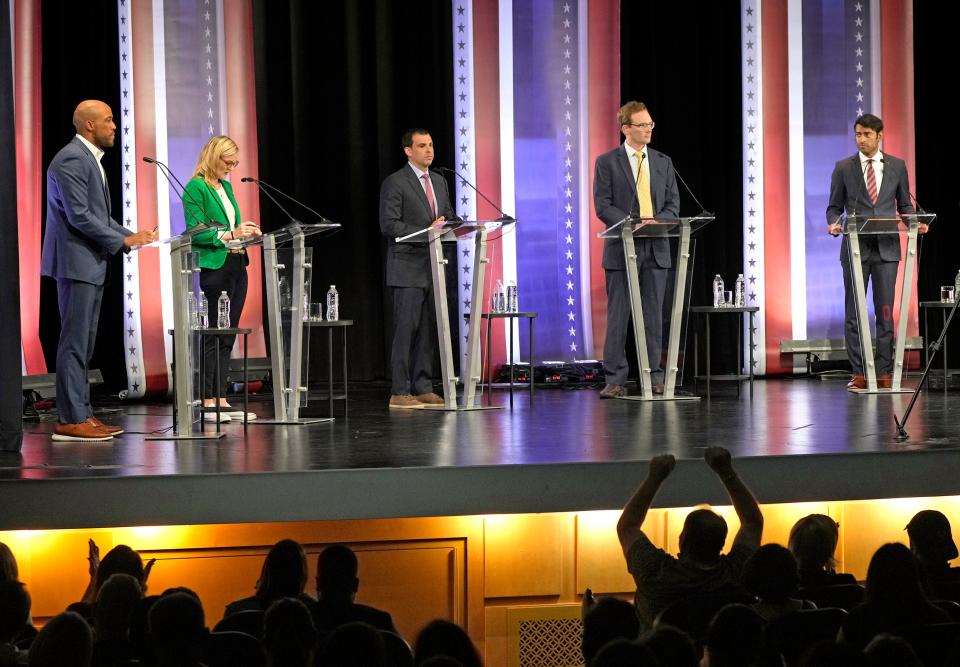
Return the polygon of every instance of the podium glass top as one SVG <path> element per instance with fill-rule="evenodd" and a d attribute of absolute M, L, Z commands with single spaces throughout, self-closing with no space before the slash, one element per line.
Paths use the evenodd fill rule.
<path fill-rule="evenodd" d="M 229 249 L 238 249 L 253 246 L 262 245 L 265 236 L 272 236 L 277 247 L 298 237 L 305 238 L 323 233 L 331 232 L 340 228 L 342 224 L 333 222 L 317 223 L 310 223 L 292 222 L 278 229 L 268 232 L 264 232 L 261 236 L 232 241 L 227 241 L 223 244 Z"/>
<path fill-rule="evenodd" d="M 623 226 L 630 226 L 634 237 L 657 238 L 666 238 L 679 237 L 685 225 L 689 227 L 690 233 L 694 233 L 714 220 L 714 215 L 704 213 L 703 214 L 691 217 L 669 218 L 645 218 L 638 216 L 630 216 L 598 233 L 598 238 L 621 238 Z"/>
<path fill-rule="evenodd" d="M 137 247 L 156 247 L 175 243 L 186 240 L 192 239 L 196 235 L 214 229 L 222 229 L 223 232 L 227 231 L 227 227 L 221 223 L 198 223 L 198 224 L 185 230 L 180 234 L 170 236 L 142 246 Z"/>
<path fill-rule="evenodd" d="M 442 227 L 437 228 L 438 236 L 442 242 L 449 242 L 469 239 L 478 232 L 483 231 L 490 232 L 505 226 L 514 224 L 518 221 L 512 220 L 461 220 L 445 222 Z M 435 229 L 431 226 L 401 237 L 395 237 L 396 243 L 421 243 L 428 238 L 428 233 Z"/>
<path fill-rule="evenodd" d="M 875 235 L 882 234 L 899 234 L 908 232 L 911 222 L 932 226 L 936 218 L 936 214 L 928 213 L 916 213 L 912 214 L 906 214 L 890 217 L 845 215 L 842 221 L 843 233 L 848 234 L 854 230 L 859 234 Z"/>

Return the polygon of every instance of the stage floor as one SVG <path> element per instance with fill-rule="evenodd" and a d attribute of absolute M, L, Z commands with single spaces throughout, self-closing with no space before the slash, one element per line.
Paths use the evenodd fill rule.
<path fill-rule="evenodd" d="M 733 385 L 714 383 L 711 400 L 645 403 L 598 399 L 597 389 L 538 389 L 531 402 L 524 388 L 515 392 L 513 409 L 456 413 L 387 409 L 387 387 L 373 384 L 351 387 L 349 417 L 310 426 L 226 425 L 224 439 L 200 441 L 145 441 L 145 435 L 172 423 L 169 404 L 126 404 L 104 407 L 101 420 L 122 424 L 127 432 L 107 444 L 54 443 L 49 436 L 54 423 L 27 424 L 22 455 L 0 454 L 0 529 L 81 527 L 428 516 L 611 509 L 620 507 L 645 473 L 647 460 L 658 453 L 673 452 L 679 467 L 656 500 L 659 507 L 725 502 L 723 490 L 699 459 L 706 445 L 723 445 L 733 451 L 737 466 L 762 503 L 949 495 L 960 494 L 960 423 L 952 411 L 960 409 L 960 394 L 922 393 L 907 424 L 908 441 L 897 442 L 894 415 L 902 416 L 910 395 L 855 395 L 846 391 L 844 380 L 802 379 L 757 380 L 752 399 L 745 383 L 739 399 Z M 269 417 L 273 404 L 256 399 L 250 409 Z M 507 406 L 507 392 L 494 389 L 493 404 Z M 318 400 L 308 413 L 321 415 L 327 404 Z"/>

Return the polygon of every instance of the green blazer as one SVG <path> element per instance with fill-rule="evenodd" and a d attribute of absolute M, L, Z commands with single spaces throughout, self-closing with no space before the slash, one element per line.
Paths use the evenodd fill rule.
<path fill-rule="evenodd" d="M 190 228 L 195 226 L 200 222 L 211 220 L 227 225 L 227 230 L 212 229 L 195 235 L 192 240 L 192 249 L 197 253 L 199 266 L 208 269 L 220 269 L 226 261 L 227 249 L 220 239 L 228 231 L 239 225 L 242 217 L 229 180 L 220 182 L 234 208 L 236 224 L 231 227 L 221 199 L 215 190 L 201 177 L 194 177 L 186 184 L 183 199 L 186 227 Z"/>

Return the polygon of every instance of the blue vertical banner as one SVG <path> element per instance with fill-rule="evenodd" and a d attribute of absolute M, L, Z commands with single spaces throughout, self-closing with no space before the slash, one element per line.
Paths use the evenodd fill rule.
<path fill-rule="evenodd" d="M 523 278 L 523 309 L 538 312 L 535 345 L 540 358 L 570 360 L 589 355 L 583 347 L 580 258 L 581 199 L 584 195 L 579 180 L 581 147 L 579 66 L 580 56 L 578 4 L 567 0 L 515 0 L 513 4 L 513 75 L 515 176 L 517 218 L 521 221 L 517 228 L 517 271 Z"/>

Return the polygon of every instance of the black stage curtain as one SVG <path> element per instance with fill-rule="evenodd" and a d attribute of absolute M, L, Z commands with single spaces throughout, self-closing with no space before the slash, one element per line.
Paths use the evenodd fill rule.
<path fill-rule="evenodd" d="M 383 243 L 377 221 L 379 183 L 405 162 L 398 139 L 407 126 L 423 125 L 433 133 L 439 164 L 451 164 L 454 153 L 450 22 L 452 9 L 449 1 L 371 0 L 318 3 L 299 0 L 254 0 L 260 175 L 345 227 L 316 247 L 314 300 L 320 300 L 330 282 L 336 282 L 342 298 L 341 315 L 358 321 L 350 343 L 352 379 L 385 377 L 389 335 L 387 292 L 383 286 Z M 670 155 L 681 175 L 717 219 L 699 238 L 692 290 L 696 303 L 707 300 L 713 275 L 719 271 L 731 281 L 742 267 L 742 188 L 739 3 L 704 3 L 694 12 L 681 3 L 621 3 L 622 99 L 640 99 L 649 104 L 657 123 L 654 146 Z M 921 249 L 920 298 L 938 299 L 940 284 L 951 284 L 960 265 L 955 252 L 958 190 L 950 163 L 952 120 L 944 105 L 943 92 L 952 80 L 952 32 L 958 9 L 942 4 L 918 2 L 914 5 L 917 166 L 912 182 L 923 206 L 941 215 L 934 232 Z M 43 15 L 43 148 L 45 164 L 72 135 L 70 116 L 78 100 L 97 96 L 119 109 L 116 3 L 71 3 L 46 0 Z M 106 290 L 95 362 L 113 386 L 123 387 L 121 280 L 116 266 Z M 59 325 L 54 283 L 46 280 L 42 299 L 41 333 L 48 364 L 52 371 Z M 266 230 L 282 225 L 285 219 L 268 200 L 262 200 L 262 222 Z M 119 154 L 115 148 L 103 159 L 110 183 L 119 183 Z M 682 213 L 696 213 L 697 205 L 683 192 Z M 628 47 L 636 32 L 645 46 L 635 53 Z M 119 211 L 119 188 L 113 187 L 114 208 Z"/>
<path fill-rule="evenodd" d="M 378 224 L 379 186 L 385 177 L 406 163 L 399 137 L 411 126 L 430 130 L 436 149 L 435 165 L 451 165 L 454 157 L 452 64 L 451 3 L 447 0 L 369 0 L 321 3 L 295 0 L 254 0 L 255 43 L 260 176 L 344 226 L 339 232 L 315 244 L 313 267 L 313 300 L 322 300 L 330 283 L 335 283 L 341 298 L 340 317 L 356 321 L 350 347 L 350 374 L 354 380 L 386 377 L 391 325 L 389 294 L 383 283 L 385 243 Z M 285 216 L 269 201 L 261 197 L 261 223 L 266 231 L 286 223 Z"/>
<path fill-rule="evenodd" d="M 690 301 L 694 306 L 712 303 L 712 279 L 720 272 L 730 290 L 742 266 L 742 173 L 739 3 L 701 3 L 694 7 L 687 3 L 637 2 L 621 2 L 621 102 L 636 100 L 646 103 L 656 123 L 651 146 L 671 156 L 676 169 L 705 209 L 715 214 L 717 219 L 695 237 Z M 714 345 L 713 372 L 723 373 L 735 368 L 735 345 Z M 714 341 L 735 341 L 736 317 L 713 318 Z M 680 183 L 681 216 L 693 216 L 702 210 Z M 684 373 L 686 381 L 693 377 L 692 359 Z M 636 360 L 630 335 L 628 360 Z M 686 352 L 692 355 L 692 335 Z M 690 320 L 691 328 L 701 323 Z"/>
<path fill-rule="evenodd" d="M 48 0 L 42 3 L 42 68 L 41 77 L 43 114 L 42 149 L 44 176 L 43 196 L 45 202 L 45 169 L 54 156 L 76 134 L 71 121 L 73 112 L 79 101 L 92 98 L 106 102 L 113 111 L 118 128 L 116 145 L 107 151 L 102 161 L 110 186 L 114 216 L 121 216 L 121 180 L 120 137 L 124 127 L 120 83 L 117 2 L 77 3 Z M 122 258 L 118 255 L 112 259 L 106 280 L 96 345 L 90 368 L 102 370 L 105 388 L 112 392 L 127 388 L 124 355 Z M 41 292 L 40 335 L 49 372 L 54 372 L 60 326 L 56 282 L 44 277 Z"/>
<path fill-rule="evenodd" d="M 4 176 L 0 181 L 0 233 L 4 239 L 0 246 L 0 264 L 8 278 L 0 284 L 0 339 L 6 342 L 0 346 L 0 377 L 4 378 L 0 385 L 0 452 L 19 452 L 22 444 L 22 395 L 20 347 L 11 343 L 20 337 L 19 293 L 17 276 L 19 271 L 16 178 L 16 161 L 14 137 L 13 76 L 11 56 L 12 27 L 10 23 L 10 6 L 8 0 L 0 0 L 0 124 L 9 130 L 0 134 L 0 171 Z"/>

